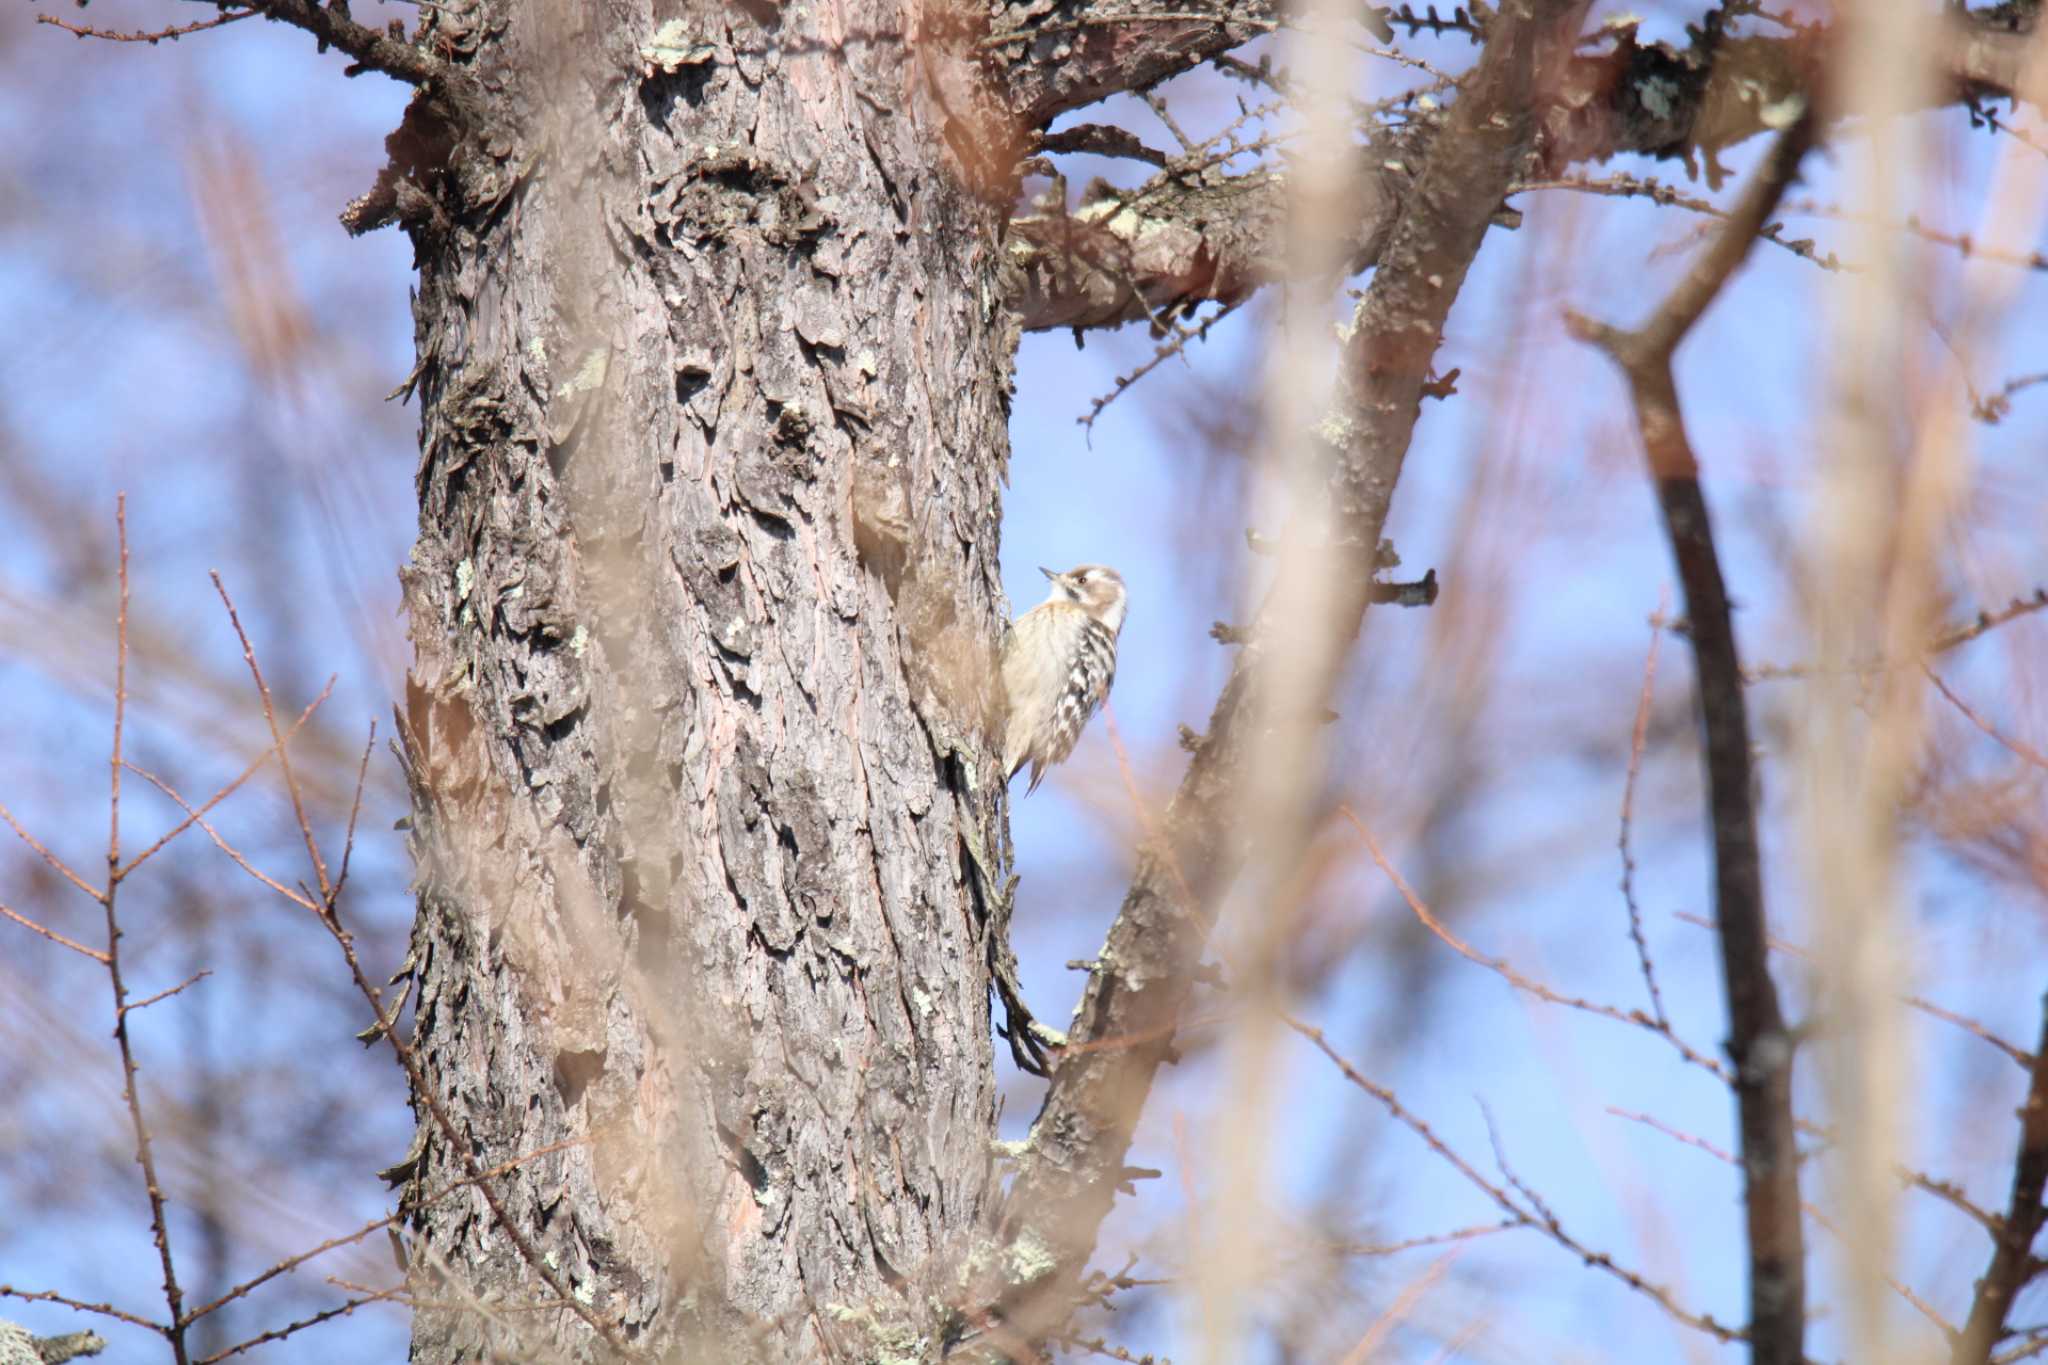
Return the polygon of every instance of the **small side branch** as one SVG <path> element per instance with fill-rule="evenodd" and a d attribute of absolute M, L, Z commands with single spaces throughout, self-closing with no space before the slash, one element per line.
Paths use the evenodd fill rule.
<path fill-rule="evenodd" d="M 2035 1052 L 2027 1095 L 2019 1111 L 2021 1128 L 2008 1205 L 2001 1225 L 1994 1230 L 1994 1253 L 1983 1278 L 1978 1281 L 1967 1321 L 1952 1353 L 1952 1365 L 1988 1365 L 1993 1348 L 2007 1336 L 2007 1321 L 2017 1295 L 2040 1274 L 2045 1264 L 2033 1256 L 2032 1248 L 2044 1218 L 2043 1196 L 2048 1184 L 2048 997 L 2044 997 L 2042 1035 Z"/>
<path fill-rule="evenodd" d="M 78 37 L 117 42 L 155 44 L 223 26 L 255 16 L 259 11 L 252 9 L 225 9 L 218 16 L 181 25 L 174 25 L 152 30 L 126 31 L 102 29 L 91 25 L 75 24 L 53 15 L 38 14 L 35 22 L 57 27 Z"/>
<path fill-rule="evenodd" d="M 150 30 L 120 31 L 73 23 L 52 15 L 36 15 L 37 23 L 52 25 L 78 37 L 118 42 L 157 44 L 260 16 L 294 26 L 314 36 L 323 52 L 331 45 L 355 59 L 346 74 L 353 75 L 372 69 L 414 86 L 449 85 L 468 77 L 385 29 L 369 27 L 349 19 L 344 3 L 321 4 L 314 0 L 199 0 L 220 10 L 214 17 Z"/>
<path fill-rule="evenodd" d="M 1810 111 L 1781 137 L 1725 227 L 1647 324 L 1628 332 L 1575 315 L 1567 317 L 1574 334 L 1606 351 L 1628 380 L 1649 468 L 1684 591 L 1696 661 L 1712 834 L 1722 969 L 1730 1020 L 1728 1049 L 1735 1073 L 1750 1262 L 1750 1341 L 1756 1365 L 1801 1365 L 1806 1314 L 1803 1234 L 1792 1101 L 1793 1043 L 1768 966 L 1769 948 L 1752 786 L 1751 739 L 1728 593 L 1673 377 L 1672 358 L 1677 347 L 1745 259 L 1797 172 L 1816 131 Z"/>
<path fill-rule="evenodd" d="M 249 7 L 269 18 L 304 30 L 317 40 L 323 49 L 330 45 L 354 58 L 360 69 L 378 71 L 414 86 L 428 85 L 450 74 L 450 68 L 438 59 L 383 31 L 355 22 L 347 16 L 345 5 L 322 6 L 313 0 L 250 0 Z"/>

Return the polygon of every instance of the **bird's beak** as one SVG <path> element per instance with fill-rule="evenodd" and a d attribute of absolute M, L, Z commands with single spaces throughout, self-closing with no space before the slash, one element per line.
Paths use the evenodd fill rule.
<path fill-rule="evenodd" d="M 1057 581 L 1061 579 L 1062 575 L 1042 566 L 1039 566 L 1039 572 L 1049 580 Z"/>

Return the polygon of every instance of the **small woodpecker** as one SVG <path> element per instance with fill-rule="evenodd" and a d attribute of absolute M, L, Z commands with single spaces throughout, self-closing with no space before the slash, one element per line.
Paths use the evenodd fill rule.
<path fill-rule="evenodd" d="M 1003 750 L 1006 774 L 1013 777 L 1028 761 L 1033 767 L 1027 794 L 1038 786 L 1046 771 L 1068 757 L 1086 724 L 1106 699 L 1114 677 L 1117 641 L 1126 613 L 1126 588 L 1118 571 L 1101 565 L 1082 565 L 1062 574 L 1040 568 L 1052 585 L 1048 598 L 1013 622 L 1004 642 L 1001 670 L 1007 708 Z"/>

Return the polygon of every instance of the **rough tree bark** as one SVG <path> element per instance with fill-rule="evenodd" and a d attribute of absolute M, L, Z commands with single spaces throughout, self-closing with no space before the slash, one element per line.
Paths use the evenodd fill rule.
<path fill-rule="evenodd" d="M 411 954 L 419 1141 L 393 1173 L 411 1200 L 416 1359 L 935 1359 L 963 1340 L 1008 1353 L 1000 1312 L 1042 1338 L 1070 1305 L 1184 985 L 1145 1016 L 1167 1031 L 1137 1059 L 1147 1074 L 1099 1105 L 1083 1094 L 1100 1062 L 1062 1070 L 1017 1187 L 997 1218 L 988 966 L 1002 912 L 1004 793 L 989 753 L 991 657 L 1005 613 L 996 565 L 1011 364 L 1020 327 L 1104 326 L 1240 296 L 1264 278 L 1279 181 L 1169 160 L 1154 183 L 1097 213 L 1011 219 L 1021 159 L 1056 114 L 1169 76 L 1273 27 L 1267 5 L 1241 0 L 1207 21 L 1130 0 L 1022 0 L 971 12 L 885 0 L 629 4 L 502 0 L 426 8 L 418 41 L 403 44 L 304 0 L 267 0 L 269 12 L 420 88 L 377 186 L 344 216 L 357 231 L 398 221 L 418 248 L 419 540 L 403 578 L 417 655 L 402 713 L 421 898 Z M 1672 51 L 1615 31 L 1606 49 L 1575 51 L 1564 32 L 1539 100 L 1523 54 L 1479 61 L 1494 114 L 1414 112 L 1371 146 L 1380 217 L 1358 224 L 1356 266 L 1400 248 L 1357 349 L 1352 432 L 1335 481 L 1366 576 L 1449 297 L 1516 172 L 1635 151 L 1703 159 L 1767 126 L 1782 88 L 1811 95 L 1824 32 Z M 1959 90 L 1997 85 L 2013 46 L 1988 29 L 1957 49 Z M 1232 778 L 1227 724 L 1190 776 L 1192 810 L 1222 802 Z M 1147 937 L 1144 961 L 1183 975 L 1200 938 L 1178 930 Z M 1130 904 L 1166 906 L 1149 858 Z M 1579 4 L 1514 5 L 1575 27 Z M 1106 1007 L 1083 1019 L 1088 1037 L 1115 1034 Z"/>
<path fill-rule="evenodd" d="M 985 952 L 988 918 L 965 853 L 1000 823 L 1001 784 L 975 768 L 988 736 L 988 658 L 1005 615 L 996 562 L 1014 328 L 992 284 L 1008 181 L 975 179 L 999 141 L 956 42 L 908 40 L 917 15 L 885 0 L 787 6 L 496 3 L 430 12 L 428 44 L 474 76 L 497 130 L 457 145 L 437 203 L 416 207 L 420 536 L 404 578 L 416 655 L 405 714 L 421 886 L 413 949 L 422 1141 L 404 1168 L 415 1194 L 588 1133 L 595 1140 L 529 1159 L 495 1185 L 530 1246 L 515 1245 L 475 1191 L 422 1207 L 411 1254 L 418 1361 L 581 1358 L 622 1347 L 660 1359 L 866 1359 L 938 1340 L 954 1272 L 989 1200 L 993 1081 Z M 425 95 L 400 140 L 432 142 L 439 113 Z"/>

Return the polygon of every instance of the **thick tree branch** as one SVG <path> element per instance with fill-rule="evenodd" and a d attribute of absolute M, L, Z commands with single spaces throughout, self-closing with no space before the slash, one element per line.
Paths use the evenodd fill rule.
<path fill-rule="evenodd" d="M 2042 1033 L 2034 1055 L 2028 1092 L 2019 1112 L 2020 1138 L 2014 1162 L 2010 1198 L 2001 1225 L 1994 1231 L 1995 1243 L 1992 1258 L 1983 1278 L 1978 1281 L 1969 1316 L 1952 1352 L 1952 1365 L 1987 1365 L 1994 1347 L 2006 1336 L 2009 1315 L 2017 1295 L 2042 1272 L 2043 1264 L 2031 1252 L 2044 1219 L 2043 1193 L 2048 1187 L 2048 997 L 2044 997 Z"/>
<path fill-rule="evenodd" d="M 1005 1333 L 1035 1343 L 1063 1323 L 1121 1179 L 1132 1132 L 1191 995 L 1210 926 L 1207 911 L 1231 849 L 1241 776 L 1263 738 L 1258 721 L 1264 679 L 1299 662 L 1278 656 L 1274 642 L 1301 628 L 1275 621 L 1271 603 L 1299 600 L 1281 585 L 1249 633 L 1159 835 L 1141 850 L 1137 872 L 1095 968 L 1001 1214 L 1000 1282 L 984 1300 L 1006 1322 Z M 1517 0 L 1503 8 L 1476 69 L 1396 221 L 1347 343 L 1339 409 L 1321 426 L 1331 448 L 1330 503 L 1336 510 L 1337 553 L 1322 562 L 1347 582 L 1326 624 L 1351 639 L 1366 607 L 1380 534 L 1414 427 L 1431 357 L 1469 267 L 1533 134 L 1537 92 L 1553 79 L 1585 12 L 1586 0 Z M 1331 649 L 1329 671 L 1290 695 L 1327 698 L 1345 651 Z"/>
<path fill-rule="evenodd" d="M 1172 0 L 1020 0 L 1005 7 L 983 45 L 1006 74 L 1009 108 L 1027 127 L 1042 128 L 1062 113 L 1098 102 L 1113 93 L 1144 90 L 1281 26 L 1282 14 L 1267 0 L 1187 0 L 1182 4 Z M 1385 42 L 1393 33 L 1375 10 L 1361 6 L 1360 20 Z"/>
<path fill-rule="evenodd" d="M 1100 327 L 1185 315 L 1204 302 L 1235 303 L 1276 276 L 1287 202 L 1285 177 L 1268 169 L 1230 176 L 1215 166 L 1192 171 L 1175 165 L 1131 193 L 1108 192 L 1074 213 L 1033 214 L 1013 221 L 1009 247 L 1023 287 L 1016 302 L 1027 330 Z M 1348 256 L 1353 272 L 1373 265 L 1413 178 L 1396 145 L 1421 145 L 1421 137 L 1406 131 L 1384 137 L 1353 182 L 1370 188 L 1358 206 Z"/>
<path fill-rule="evenodd" d="M 1027 330 L 1100 327 L 1185 314 L 1204 302 L 1238 300 L 1272 277 L 1288 190 L 1276 171 L 1227 172 L 1220 145 L 1216 158 L 1171 163 L 1139 190 L 1104 196 L 1071 215 L 1055 212 L 1022 216 L 1013 223 L 1010 251 L 1022 283 L 1018 303 Z M 1802 107 L 1832 107 L 1826 87 L 1834 33 L 1817 28 L 1784 35 L 1734 37 L 1702 31 L 1688 48 L 1639 43 L 1632 27 L 1609 30 L 1604 48 L 1575 55 L 1544 99 L 1537 137 L 1526 147 L 1518 181 L 1539 181 L 1625 152 L 1681 161 L 1719 187 L 1722 152 L 1761 133 L 1783 129 Z M 1354 272 L 1374 265 L 1443 116 L 1417 107 L 1370 131 L 1360 172 L 1374 192 L 1353 233 L 1350 264 Z M 2014 96 L 2031 27 L 1983 14 L 1958 14 L 1950 20 L 1944 101 Z M 1087 77 L 1089 53 L 1077 50 L 1049 73 L 1024 55 L 1012 71 L 1013 106 L 1030 118 L 1039 83 L 1053 80 L 1094 89 L 1119 78 L 1116 66 Z M 1245 25 L 1267 23 L 1264 9 L 1250 5 Z"/>
<path fill-rule="evenodd" d="M 1711 245 L 1643 328 L 1626 332 L 1572 315 L 1573 331 L 1604 349 L 1627 376 L 1652 479 L 1684 590 L 1698 672 L 1721 962 L 1730 1020 L 1728 1045 L 1738 1109 L 1750 1267 L 1749 1310 L 1752 1360 L 1762 1365 L 1802 1365 L 1805 1321 L 1804 1256 L 1792 1098 L 1793 1044 L 1768 967 L 1769 949 L 1753 794 L 1750 729 L 1729 598 L 1671 370 L 1674 351 L 1744 260 L 1794 177 L 1815 136 L 1816 117 L 1808 112 L 1780 139 L 1756 180 Z"/>
<path fill-rule="evenodd" d="M 443 62 L 382 29 L 370 28 L 349 18 L 345 4 L 323 6 L 312 0 L 238 0 L 238 4 L 271 19 L 302 29 L 316 38 L 323 48 L 330 45 L 353 57 L 363 69 L 374 70 L 413 85 L 427 85 L 447 76 L 451 70 Z"/>

